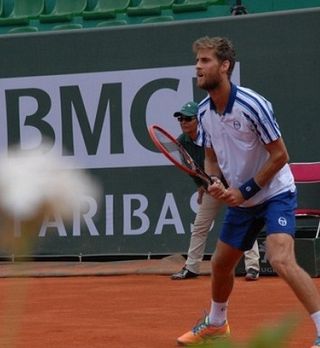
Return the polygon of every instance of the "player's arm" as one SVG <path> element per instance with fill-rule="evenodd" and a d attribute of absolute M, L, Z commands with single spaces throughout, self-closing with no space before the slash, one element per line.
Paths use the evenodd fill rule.
<path fill-rule="evenodd" d="M 242 204 L 246 200 L 250 199 L 253 195 L 260 191 L 261 188 L 268 183 L 281 168 L 288 162 L 289 158 L 287 150 L 282 138 L 280 138 L 264 146 L 270 155 L 268 159 L 262 167 L 253 178 L 248 178 L 248 181 L 239 188 L 229 188 L 224 195 L 223 200 L 230 206 L 236 206 Z"/>
<path fill-rule="evenodd" d="M 255 175 L 254 179 L 258 186 L 262 187 L 268 183 L 274 176 L 289 160 L 289 156 L 286 147 L 282 138 L 277 139 L 277 140 L 265 145 L 266 149 L 270 155 L 270 156 L 264 165 L 259 172 Z"/>
<path fill-rule="evenodd" d="M 221 172 L 218 164 L 216 155 L 213 149 L 211 148 L 205 148 L 205 153 L 204 168 L 206 173 L 210 176 L 215 176 L 219 178 L 221 178 Z"/>
<path fill-rule="evenodd" d="M 214 179 L 214 183 L 212 185 L 208 186 L 208 191 L 214 198 L 219 199 L 223 199 L 224 197 L 225 188 L 221 181 L 218 179 L 221 179 L 222 175 L 221 171 L 219 167 L 216 155 L 213 149 L 211 148 L 205 148 L 205 156 L 204 165 L 205 171 L 210 177 Z"/>

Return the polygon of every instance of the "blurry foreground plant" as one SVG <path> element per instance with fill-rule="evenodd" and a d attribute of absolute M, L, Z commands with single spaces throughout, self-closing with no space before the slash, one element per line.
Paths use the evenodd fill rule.
<path fill-rule="evenodd" d="M 72 222 L 75 212 L 85 212 L 88 208 L 86 196 L 98 201 L 98 189 L 96 185 L 86 173 L 80 170 L 69 170 L 71 163 L 66 163 L 57 155 L 42 147 L 35 151 L 22 151 L 13 148 L 8 154 L 0 155 L 0 249 L 1 253 L 9 254 L 14 261 L 16 257 L 29 258 L 35 255 L 35 249 L 39 240 L 39 232 L 45 221 L 52 221 L 52 219 L 65 223 Z M 24 317 L 24 309 L 28 299 L 28 283 L 19 281 L 1 295 L 1 316 L 0 327 L 1 347 L 16 347 L 22 321 Z M 25 262 L 18 262 L 17 265 L 22 275 L 24 268 Z"/>
<path fill-rule="evenodd" d="M 98 202 L 98 187 L 84 171 L 72 169 L 67 169 L 70 164 L 65 162 L 57 155 L 52 152 L 48 151 L 46 147 L 42 147 L 35 151 L 23 151 L 12 148 L 7 155 L 0 155 L 0 199 L 1 247 L 6 247 L 14 254 L 30 254 L 43 222 L 50 217 L 58 217 L 67 222 L 72 222 L 74 211 L 83 212 L 87 207 L 87 203 L 84 197 L 91 197 Z"/>

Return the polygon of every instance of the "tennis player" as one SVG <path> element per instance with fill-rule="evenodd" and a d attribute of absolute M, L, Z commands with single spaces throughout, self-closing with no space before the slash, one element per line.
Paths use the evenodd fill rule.
<path fill-rule="evenodd" d="M 207 192 L 203 181 L 198 176 L 191 176 L 196 185 L 198 190 L 198 197 L 197 201 L 199 205 L 199 209 L 196 215 L 194 222 L 186 261 L 181 270 L 171 275 L 171 280 L 183 280 L 197 277 L 200 272 L 200 265 L 203 258 L 208 234 L 223 203 L 222 201 L 214 198 Z M 191 101 L 183 105 L 180 111 L 175 112 L 173 116 L 179 121 L 182 132 L 177 139 L 202 169 L 204 168 L 204 147 L 194 143 L 197 136 L 197 125 L 198 103 Z M 259 262 L 259 250 L 257 241 L 256 240 L 252 248 L 244 253 L 244 260 L 246 273 L 245 280 L 252 281 L 258 280 L 260 267 Z"/>
<path fill-rule="evenodd" d="M 220 182 L 209 186 L 208 190 L 212 196 L 225 202 L 228 206 L 223 225 L 212 261 L 212 296 L 210 312 L 201 323 L 177 339 L 178 343 L 184 345 L 191 345 L 229 335 L 230 331 L 227 319 L 228 300 L 234 284 L 234 270 L 244 251 L 251 248 L 259 230 L 265 223 L 266 229 L 266 252 L 270 263 L 279 276 L 286 282 L 309 313 L 314 322 L 318 337 L 311 348 L 320 347 L 320 295 L 310 276 L 297 264 L 294 251 L 296 192 L 293 177 L 288 164 L 289 157 L 275 117 L 271 103 L 259 94 L 249 89 L 231 84 L 230 79 L 235 62 L 235 51 L 231 43 L 227 38 L 215 37 L 203 37 L 193 42 L 193 48 L 196 58 L 197 83 L 199 87 L 208 91 L 208 96 L 199 105 L 199 128 L 197 140 L 199 145 L 205 145 L 205 171 L 209 174 L 219 177 L 223 174 L 229 186 L 226 190 Z"/>

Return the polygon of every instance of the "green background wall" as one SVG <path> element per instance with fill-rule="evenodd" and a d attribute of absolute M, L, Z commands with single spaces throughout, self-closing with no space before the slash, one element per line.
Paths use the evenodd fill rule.
<path fill-rule="evenodd" d="M 233 41 L 237 51 L 237 60 L 240 64 L 240 83 L 255 90 L 271 100 L 291 157 L 291 161 L 318 161 L 320 157 L 319 126 L 320 105 L 318 96 L 320 88 L 319 42 L 320 30 L 320 10 L 302 10 L 289 13 L 265 14 L 163 24 L 139 25 L 120 28 L 94 29 L 72 32 L 45 32 L 29 35 L 1 35 L 0 40 L 0 83 L 11 78 L 49 76 L 59 76 L 70 74 L 137 71 L 141 69 L 159 69 L 173 66 L 178 72 L 180 67 L 193 66 L 194 58 L 191 48 L 192 42 L 201 36 L 227 36 Z M 195 189 L 191 180 L 170 165 L 134 167 L 122 165 L 117 168 L 90 168 L 90 172 L 101 184 L 102 197 L 113 196 L 113 213 L 114 232 L 112 236 L 105 233 L 109 218 L 106 213 L 108 204 L 104 198 L 100 203 L 97 214 L 92 219 L 96 227 L 97 234 L 90 233 L 88 226 L 84 223 L 80 230 L 76 232 L 68 225 L 66 236 L 61 236 L 55 227 L 47 228 L 44 236 L 39 236 L 32 253 L 49 255 L 138 254 L 165 254 L 186 251 L 189 243 L 190 227 L 195 215 L 190 206 L 191 197 Z M 137 194 L 147 197 L 148 204 L 145 210 L 150 225 L 144 233 L 136 235 L 126 235 L 124 219 L 124 195 Z M 131 112 L 131 120 L 135 135 L 144 146 L 152 149 L 145 127 L 152 122 L 145 113 L 145 104 L 132 109 L 125 105 Z M 164 117 L 169 119 L 168 111 L 177 108 L 185 96 L 199 100 L 204 96 L 203 92 L 193 88 L 187 91 L 177 89 L 177 101 L 170 108 L 170 100 L 163 100 Z M 172 193 L 177 211 L 167 209 L 168 224 L 155 236 L 155 232 L 166 198 L 170 198 Z M 216 240 L 216 233 L 211 233 L 207 249 L 208 254 L 212 251 Z M 178 224 L 169 223 L 177 212 L 185 230 L 178 230 Z M 11 117 L 7 112 L 9 106 L 3 103 L 0 116 L 2 121 Z M 137 217 L 131 215 L 130 222 L 133 229 L 139 229 L 141 222 Z M 8 89 L 7 84 L 1 90 L 1 101 L 5 103 L 4 92 Z M 6 139 L 7 128 L 2 126 L 1 139 Z M 137 199 L 131 207 L 132 212 L 140 207 Z M 2 140 L 2 151 L 6 151 L 8 145 Z M 316 192 L 310 201 L 319 199 Z M 219 229 L 221 216 L 215 230 Z M 10 88 L 15 88 L 14 79 Z M 37 79 L 33 88 L 38 88 Z M 3 253 L 11 252 L 3 249 Z"/>

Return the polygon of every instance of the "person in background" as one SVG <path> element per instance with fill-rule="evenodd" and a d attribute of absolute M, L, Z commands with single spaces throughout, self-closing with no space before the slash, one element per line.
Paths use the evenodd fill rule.
<path fill-rule="evenodd" d="M 200 271 L 200 265 L 203 258 L 208 234 L 215 221 L 217 215 L 223 203 L 209 195 L 206 191 L 205 185 L 201 179 L 195 176 L 191 176 L 195 183 L 198 189 L 198 196 L 197 201 L 199 208 L 194 221 L 188 252 L 186 263 L 179 272 L 172 274 L 171 279 L 176 280 L 180 280 L 198 277 Z M 196 141 L 198 120 L 197 122 L 198 103 L 191 101 L 183 105 L 180 111 L 174 113 L 173 117 L 176 117 L 180 124 L 182 133 L 178 138 L 178 140 L 196 162 L 203 168 L 204 166 L 204 148 L 199 146 L 194 143 L 195 139 Z M 249 281 L 258 279 L 260 267 L 259 262 L 259 253 L 258 244 L 256 240 L 251 250 L 245 252 L 244 259 L 246 274 L 245 279 Z"/>

